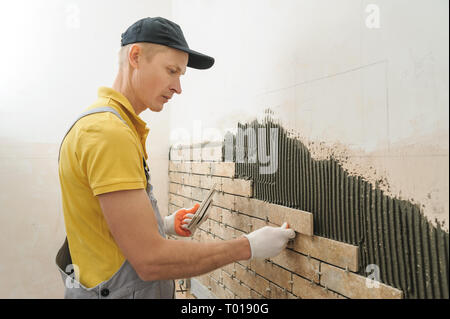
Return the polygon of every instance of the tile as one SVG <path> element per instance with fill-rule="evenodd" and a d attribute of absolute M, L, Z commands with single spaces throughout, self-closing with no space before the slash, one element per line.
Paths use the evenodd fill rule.
<path fill-rule="evenodd" d="M 402 299 L 403 295 L 402 291 L 390 286 L 380 283 L 379 284 L 378 288 L 369 288 L 366 284 L 366 277 L 350 272 L 346 272 L 339 268 L 321 262 L 321 273 L 320 284 L 325 287 L 327 287 L 349 298 L 374 299 Z"/>
<path fill-rule="evenodd" d="M 174 194 L 169 194 L 169 203 L 173 204 L 179 207 L 184 207 L 184 198 L 178 195 Z"/>
<path fill-rule="evenodd" d="M 221 190 L 227 193 L 247 197 L 252 197 L 253 193 L 252 180 L 237 179 L 225 178 L 221 178 Z"/>
<path fill-rule="evenodd" d="M 177 148 L 171 147 L 170 150 L 170 160 L 173 161 L 188 161 L 192 160 L 192 154 L 191 147 L 187 147 Z"/>
<path fill-rule="evenodd" d="M 193 187 L 199 187 L 200 183 L 200 175 L 190 174 L 191 173 L 170 172 L 169 177 L 170 182 L 178 183 L 181 184 Z"/>
<path fill-rule="evenodd" d="M 192 192 L 193 188 L 189 186 L 187 186 L 180 184 L 173 183 L 169 183 L 169 192 L 175 194 L 186 197 L 191 198 L 192 198 Z"/>
<path fill-rule="evenodd" d="M 175 183 L 182 184 L 182 181 L 181 174 L 177 172 L 169 172 L 169 182 Z"/>
<path fill-rule="evenodd" d="M 196 174 L 206 175 L 210 175 L 211 173 L 211 163 L 209 162 L 192 162 L 191 165 L 191 173 Z"/>
<path fill-rule="evenodd" d="M 290 293 L 287 289 L 283 289 L 276 285 L 271 282 L 270 281 L 269 286 L 270 290 L 267 295 L 269 299 L 296 299 L 295 296 Z"/>
<path fill-rule="evenodd" d="M 295 250 L 302 253 L 329 263 L 343 268 L 348 267 L 349 270 L 357 272 L 359 267 L 358 260 L 359 253 L 358 252 L 358 246 L 356 246 L 341 242 L 318 236 L 309 236 L 297 233 L 296 237 L 290 247 Z"/>
<path fill-rule="evenodd" d="M 216 180 L 216 178 L 208 175 L 197 175 L 199 179 L 199 187 L 210 190 Z M 217 186 L 220 187 L 220 186 L 221 185 Z"/>
<path fill-rule="evenodd" d="M 265 299 L 265 297 L 261 294 L 253 290 L 251 290 L 251 299 Z"/>
<path fill-rule="evenodd" d="M 224 194 L 217 192 L 215 192 L 213 196 L 213 205 L 228 209 L 232 209 L 234 205 L 234 196 L 229 194 L 224 193 Z"/>
<path fill-rule="evenodd" d="M 206 198 L 208 194 L 208 190 L 196 187 L 194 187 L 193 186 L 191 195 L 193 199 L 200 201 L 202 201 Z"/>
<path fill-rule="evenodd" d="M 237 213 L 233 213 L 229 210 L 223 209 L 221 209 L 222 223 L 226 224 L 243 231 L 247 233 L 252 232 L 250 231 L 255 230 L 253 220 L 255 220 L 255 218 L 250 217 L 246 215 Z"/>
<path fill-rule="evenodd" d="M 226 177 L 234 177 L 235 173 L 235 163 L 233 162 L 220 162 L 216 163 L 213 163 L 211 167 L 212 167 L 212 175 Z"/>
<path fill-rule="evenodd" d="M 222 208 L 216 206 L 212 206 L 209 210 L 209 214 L 208 219 L 212 219 L 218 221 L 218 222 L 222 222 Z"/>
<path fill-rule="evenodd" d="M 251 298 L 251 291 L 249 287 L 239 282 L 240 281 L 234 278 L 229 274 L 225 272 L 222 272 L 223 284 L 234 293 L 236 294 L 238 298 L 244 299 L 248 299 Z"/>
<path fill-rule="evenodd" d="M 267 215 L 266 205 L 267 203 L 259 200 L 248 198 L 238 196 L 234 196 L 234 200 L 235 202 L 234 207 L 231 207 L 233 210 L 241 212 L 248 215 L 264 219 Z"/>
<path fill-rule="evenodd" d="M 222 146 L 220 145 L 221 146 L 217 146 L 211 147 L 205 146 L 201 148 L 201 157 L 203 161 L 205 161 L 222 162 L 223 158 Z"/>
<path fill-rule="evenodd" d="M 245 284 L 262 295 L 265 296 L 266 290 L 269 286 L 269 281 L 255 274 L 255 272 L 251 271 L 249 267 L 249 271 L 244 267 L 242 265 L 236 264 L 235 271 L 236 269 L 235 276 L 238 281 L 240 280 Z"/>
<path fill-rule="evenodd" d="M 188 161 L 186 162 L 181 162 L 179 165 L 179 172 L 190 173 L 192 173 L 192 167 L 191 169 L 192 163 Z"/>
<path fill-rule="evenodd" d="M 178 162 L 170 160 L 169 163 L 169 171 L 174 172 L 178 172 L 179 170 L 179 168 L 180 162 Z"/>
<path fill-rule="evenodd" d="M 313 284 L 309 281 L 303 278 L 293 274 L 293 293 L 299 297 L 303 299 L 345 299 L 345 298 L 329 290 L 327 290 L 317 284 Z"/>
<path fill-rule="evenodd" d="M 287 269 L 292 272 L 314 281 L 319 282 L 318 273 L 320 262 L 312 258 L 309 258 L 298 253 L 288 249 L 284 249 L 280 254 L 275 257 L 271 258 L 273 262 Z M 291 287 L 285 287 L 290 288 Z"/>
<path fill-rule="evenodd" d="M 288 207 L 267 203 L 266 202 L 265 208 L 270 222 L 281 226 L 285 222 L 287 222 L 291 228 L 300 233 L 311 236 L 313 235 L 313 216 L 311 213 L 300 210 L 293 209 Z"/>
<path fill-rule="evenodd" d="M 291 273 L 288 271 L 280 267 L 275 264 L 265 261 L 265 260 L 258 259 L 256 260 L 252 260 L 251 269 L 255 271 L 256 273 L 280 286 L 280 287 L 285 288 L 291 291 L 291 284 L 289 283 L 291 279 Z"/>

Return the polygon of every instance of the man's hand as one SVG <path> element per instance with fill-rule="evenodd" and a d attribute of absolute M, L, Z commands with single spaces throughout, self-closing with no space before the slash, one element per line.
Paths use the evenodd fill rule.
<path fill-rule="evenodd" d="M 176 235 L 184 237 L 188 237 L 192 235 L 191 231 L 187 230 L 187 226 L 190 222 L 192 218 L 200 206 L 197 202 L 192 208 L 188 209 L 183 208 L 170 215 L 165 217 L 164 220 L 165 233 L 171 235 Z"/>
<path fill-rule="evenodd" d="M 289 239 L 293 239 L 295 236 L 294 230 L 290 229 L 286 222 L 280 227 L 276 227 L 266 226 L 259 229 L 253 232 L 243 235 L 249 240 L 251 251 L 251 259 L 260 258 L 270 258 L 275 256 L 279 254 L 285 247 Z"/>

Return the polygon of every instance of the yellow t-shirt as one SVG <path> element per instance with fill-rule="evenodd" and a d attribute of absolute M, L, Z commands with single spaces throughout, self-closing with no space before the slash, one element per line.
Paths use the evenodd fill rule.
<path fill-rule="evenodd" d="M 124 123 L 115 115 L 109 112 L 91 114 L 79 120 L 67 135 L 61 147 L 59 167 L 59 175 L 66 232 L 73 263 L 79 270 L 79 282 L 89 289 L 110 278 L 120 267 L 125 259 L 111 234 L 103 214 L 96 195 L 120 190 L 141 189 L 146 187 L 146 179 L 143 164 L 143 157 L 148 158 L 145 146 L 145 142 L 149 131 L 145 123 L 135 112 L 127 98 L 120 93 L 110 88 L 100 87 L 98 91 L 98 100 L 86 110 L 103 106 L 109 106 L 116 109 L 129 126 Z"/>

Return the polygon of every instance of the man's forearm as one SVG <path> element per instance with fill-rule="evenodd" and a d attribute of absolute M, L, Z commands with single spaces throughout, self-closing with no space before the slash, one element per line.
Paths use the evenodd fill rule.
<path fill-rule="evenodd" d="M 251 256 L 250 245 L 247 238 L 242 237 L 235 239 L 226 241 L 202 243 L 200 242 L 169 240 L 165 239 L 159 244 L 157 249 L 149 253 L 148 262 L 142 271 L 144 279 L 148 281 L 153 280 L 187 278 L 204 274 L 236 261 L 249 259 Z"/>

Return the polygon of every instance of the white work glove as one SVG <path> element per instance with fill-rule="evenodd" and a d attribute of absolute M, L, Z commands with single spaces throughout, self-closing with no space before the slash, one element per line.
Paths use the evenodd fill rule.
<path fill-rule="evenodd" d="M 279 254 L 285 247 L 289 239 L 293 239 L 295 236 L 294 230 L 290 229 L 286 221 L 281 227 L 277 227 L 265 226 L 250 233 L 244 235 L 249 241 L 251 249 L 251 259 L 262 258 L 264 259 L 273 257 Z"/>
<path fill-rule="evenodd" d="M 193 207 L 189 209 L 183 208 L 168 216 L 164 217 L 164 223 L 165 233 L 169 235 L 173 235 L 177 236 L 188 237 L 192 235 L 191 231 L 188 230 L 187 227 L 200 205 L 197 202 Z"/>

